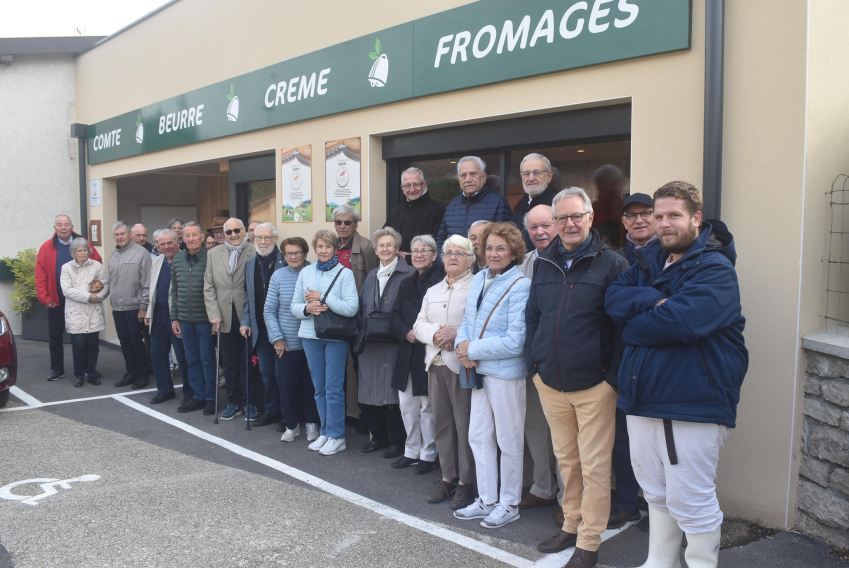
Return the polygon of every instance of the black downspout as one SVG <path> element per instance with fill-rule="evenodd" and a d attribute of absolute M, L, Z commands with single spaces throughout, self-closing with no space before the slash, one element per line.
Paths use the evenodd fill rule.
<path fill-rule="evenodd" d="M 703 185 L 703 196 L 704 218 L 721 219 L 722 160 L 723 132 L 724 57 L 724 8 L 725 0 L 706 0 L 705 77 Z"/>
<path fill-rule="evenodd" d="M 79 177 L 80 213 L 80 224 L 76 230 L 88 239 L 89 235 L 87 212 L 88 201 L 86 177 L 86 159 L 87 133 L 88 125 L 77 123 L 71 124 L 71 138 L 78 138 L 78 155 Z"/>

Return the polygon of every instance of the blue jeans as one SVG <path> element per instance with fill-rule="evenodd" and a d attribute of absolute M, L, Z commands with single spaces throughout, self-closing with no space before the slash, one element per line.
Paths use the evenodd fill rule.
<path fill-rule="evenodd" d="M 615 436 L 612 454 L 612 467 L 616 480 L 616 498 L 612 505 L 625 510 L 634 510 L 638 508 L 638 493 L 640 488 L 634 473 L 630 455 L 630 446 L 625 412 L 617 408 L 616 413 Z"/>
<path fill-rule="evenodd" d="M 283 411 L 283 406 L 282 393 L 279 387 L 276 375 L 276 363 L 277 355 L 272 345 L 269 341 L 267 331 L 263 328 L 252 330 L 258 334 L 255 348 L 259 362 L 260 371 L 265 388 L 264 412 L 270 415 L 279 416 Z"/>
<path fill-rule="evenodd" d="M 216 374 L 215 340 L 212 334 L 212 325 L 208 323 L 198 323 L 180 322 L 186 359 L 188 366 L 188 378 L 196 399 L 210 401 L 214 400 L 217 387 Z"/>
<path fill-rule="evenodd" d="M 321 435 L 336 439 L 344 439 L 345 401 L 343 389 L 346 363 L 349 347 L 348 342 L 319 339 L 303 339 L 303 344 L 315 390 L 315 400 L 321 422 Z"/>
<path fill-rule="evenodd" d="M 194 392 L 188 379 L 188 368 L 182 340 L 173 333 L 169 314 L 167 308 L 161 310 L 158 303 L 154 309 L 152 330 L 150 334 L 151 346 L 151 361 L 158 393 L 169 393 L 174 391 L 173 382 L 168 360 L 170 351 L 173 345 L 178 363 L 183 384 L 183 397 L 192 398 Z"/>

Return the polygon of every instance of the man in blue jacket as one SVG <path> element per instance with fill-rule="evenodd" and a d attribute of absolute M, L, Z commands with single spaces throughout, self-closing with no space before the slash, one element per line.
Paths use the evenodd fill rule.
<path fill-rule="evenodd" d="M 597 231 L 592 229 L 593 207 L 584 189 L 573 187 L 557 193 L 552 202 L 553 216 L 559 234 L 536 260 L 528 303 L 525 313 L 526 325 L 525 351 L 529 374 L 533 377 L 548 424 L 564 487 L 562 506 L 564 517 L 561 531 L 538 545 L 540 552 L 554 553 L 576 545 L 576 550 L 566 568 L 589 568 L 596 565 L 602 532 L 607 528 L 610 510 L 611 457 L 615 433 L 616 392 L 614 385 L 622 354 L 621 330 L 604 311 L 605 291 L 629 265 L 603 243 Z"/>
<path fill-rule="evenodd" d="M 485 184 L 487 176 L 485 162 L 476 156 L 465 156 L 458 161 L 458 179 L 463 193 L 454 198 L 447 206 L 436 240 L 438 250 L 442 251 L 442 245 L 448 237 L 454 234 L 467 235 L 473 222 L 481 220 L 488 220 L 496 223 L 510 221 L 512 214 L 509 203 L 504 196 L 491 190 Z"/>
<path fill-rule="evenodd" d="M 741 312 L 739 287 L 734 266 L 736 256 L 732 236 L 721 221 L 702 222 L 701 199 L 697 189 L 687 182 L 669 182 L 653 194 L 658 240 L 636 252 L 637 261 L 606 293 L 605 311 L 618 323 L 624 324 L 623 339 L 626 346 L 618 376 L 619 395 L 618 407 L 627 414 L 633 468 L 649 504 L 651 531 L 647 567 L 678 567 L 682 532 L 686 532 L 688 542 L 685 557 L 690 568 L 716 568 L 723 516 L 716 497 L 715 481 L 719 452 L 736 420 L 736 408 L 749 360 L 743 337 L 745 320 Z"/>

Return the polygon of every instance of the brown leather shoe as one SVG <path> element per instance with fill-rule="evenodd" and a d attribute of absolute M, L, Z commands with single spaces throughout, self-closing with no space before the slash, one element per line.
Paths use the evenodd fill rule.
<path fill-rule="evenodd" d="M 555 522 L 558 527 L 562 527 L 565 521 L 565 516 L 563 511 L 562 508 L 557 511 L 555 518 Z"/>
<path fill-rule="evenodd" d="M 563 568 L 591 568 L 597 565 L 598 559 L 598 551 L 588 551 L 577 547 L 572 557 L 569 561 Z"/>
<path fill-rule="evenodd" d="M 529 509 L 539 507 L 550 506 L 557 505 L 557 498 L 549 499 L 543 499 L 529 492 L 522 497 L 518 505 L 518 509 Z"/>
<path fill-rule="evenodd" d="M 577 535 L 561 530 L 559 533 L 548 539 L 541 542 L 537 546 L 537 550 L 544 553 L 555 553 L 560 552 L 568 548 L 576 545 Z"/>

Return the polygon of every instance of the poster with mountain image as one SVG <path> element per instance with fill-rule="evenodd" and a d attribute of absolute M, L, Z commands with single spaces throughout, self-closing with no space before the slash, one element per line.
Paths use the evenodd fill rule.
<path fill-rule="evenodd" d="M 338 207 L 345 204 L 350 204 L 361 212 L 361 181 L 360 177 L 361 163 L 361 143 L 360 138 L 349 138 L 326 142 L 325 148 L 326 160 L 326 221 L 332 221 L 332 213 Z"/>
<path fill-rule="evenodd" d="M 309 222 L 313 220 L 311 200 L 311 145 L 293 147 L 281 149 L 282 187 L 282 209 L 281 216 L 282 222 Z"/>

